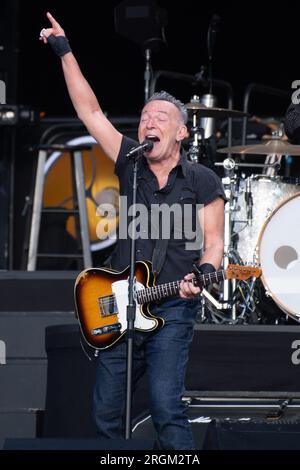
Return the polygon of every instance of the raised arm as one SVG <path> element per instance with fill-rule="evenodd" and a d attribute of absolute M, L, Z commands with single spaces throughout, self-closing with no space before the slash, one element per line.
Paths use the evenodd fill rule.
<path fill-rule="evenodd" d="M 89 133 L 97 140 L 104 151 L 112 160 L 116 161 L 121 145 L 122 135 L 111 123 L 106 117 L 102 110 L 96 97 L 92 89 L 83 75 L 76 59 L 72 52 L 67 47 L 68 52 L 62 51 L 61 58 L 63 71 L 68 91 L 74 107 L 79 118 L 86 127 Z M 65 37 L 65 33 L 60 25 L 50 13 L 46 13 L 52 27 L 42 30 L 40 38 L 45 44 L 49 42 L 55 51 L 55 39 L 62 36 Z"/>

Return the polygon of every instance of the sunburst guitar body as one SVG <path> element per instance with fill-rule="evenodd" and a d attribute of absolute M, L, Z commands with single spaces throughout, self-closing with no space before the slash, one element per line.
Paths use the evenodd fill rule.
<path fill-rule="evenodd" d="M 120 272 L 107 268 L 90 268 L 83 271 L 77 277 L 74 288 L 76 311 L 83 337 L 88 345 L 99 350 L 109 348 L 120 340 L 126 332 L 127 326 L 128 280 L 130 271 L 128 266 L 124 271 Z M 155 286 L 151 262 L 147 261 L 138 261 L 135 266 L 135 288 L 134 295 L 136 308 L 135 329 L 144 332 L 150 332 L 164 326 L 164 319 L 151 314 L 151 303 L 174 296 L 178 296 L 181 280 Z M 251 277 L 258 277 L 262 274 L 260 268 L 249 266 L 229 265 L 226 270 L 220 270 L 213 273 L 197 275 L 192 281 L 195 285 L 203 287 L 215 282 L 220 282 L 232 278 L 245 280 Z"/>

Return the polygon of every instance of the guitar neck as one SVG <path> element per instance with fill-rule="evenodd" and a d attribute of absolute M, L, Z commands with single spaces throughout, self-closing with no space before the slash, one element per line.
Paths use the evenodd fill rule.
<path fill-rule="evenodd" d="M 179 294 L 181 280 L 168 283 L 162 284 L 137 291 L 137 301 L 141 304 L 155 301 L 174 296 Z M 200 287 L 204 287 L 212 283 L 217 283 L 221 282 L 226 279 L 226 274 L 225 270 L 220 270 L 214 272 L 200 275 L 194 278 L 192 282 L 196 285 Z"/>

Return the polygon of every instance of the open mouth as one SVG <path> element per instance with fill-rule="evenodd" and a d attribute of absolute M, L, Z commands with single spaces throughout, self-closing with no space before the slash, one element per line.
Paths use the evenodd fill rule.
<path fill-rule="evenodd" d="M 150 135 L 146 135 L 146 139 L 151 141 L 155 143 L 155 142 L 159 142 L 160 140 L 157 136 L 149 134 Z"/>

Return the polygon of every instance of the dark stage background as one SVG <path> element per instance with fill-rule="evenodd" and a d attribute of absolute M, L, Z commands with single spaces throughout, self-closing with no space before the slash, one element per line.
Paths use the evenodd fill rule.
<path fill-rule="evenodd" d="M 144 58 L 139 46 L 118 35 L 114 28 L 114 7 L 121 2 L 91 0 L 75 3 L 64 0 L 28 0 L 20 3 L 20 53 L 18 94 L 19 102 L 29 104 L 45 111 L 47 115 L 74 115 L 73 110 L 68 98 L 60 70 L 59 60 L 54 56 L 50 49 L 38 41 L 39 31 L 48 24 L 45 13 L 48 9 L 63 26 L 84 72 L 95 91 L 104 109 L 110 114 L 137 114 L 143 104 L 144 68 Z M 299 78 L 297 59 L 298 31 L 297 7 L 282 3 L 279 8 L 267 2 L 241 2 L 235 6 L 228 2 L 198 1 L 170 2 L 160 0 L 157 5 L 167 9 L 168 23 L 166 29 L 167 47 L 154 54 L 152 62 L 154 70 L 170 70 L 191 74 L 199 72 L 201 65 L 207 65 L 207 31 L 210 19 L 215 12 L 221 16 L 220 29 L 216 37 L 214 77 L 231 82 L 235 93 L 235 107 L 240 108 L 244 90 L 247 83 L 256 82 L 290 91 L 292 81 Z M 268 115 L 280 112 L 274 99 L 267 99 L 255 104 L 255 111 Z M 169 86 L 185 102 L 190 98 L 189 91 L 181 92 L 180 87 Z"/>
<path fill-rule="evenodd" d="M 94 90 L 104 111 L 115 120 L 117 127 L 125 133 L 125 126 L 118 126 L 121 117 L 126 124 L 129 118 L 138 116 L 144 101 L 144 78 L 145 62 L 144 53 L 139 45 L 115 32 L 114 11 L 120 0 L 105 1 L 89 0 L 75 4 L 65 0 L 37 1 L 0 0 L 0 47 L 4 43 L 4 48 L 0 50 L 0 79 L 5 79 L 7 86 L 7 103 L 24 105 L 34 109 L 47 119 L 37 120 L 33 123 L 23 122 L 18 126 L 0 126 L 0 234 L 0 268 L 21 269 L 26 242 L 25 227 L 30 211 L 24 210 L 34 187 L 34 172 L 37 154 L 27 151 L 29 147 L 39 142 L 44 131 L 60 119 L 76 117 L 65 86 L 59 58 L 55 56 L 49 46 L 38 41 L 40 29 L 49 25 L 45 12 L 50 11 L 63 26 L 84 74 Z M 191 75 L 197 74 L 208 63 L 207 42 L 207 31 L 213 14 L 219 15 L 220 21 L 215 43 L 213 77 L 229 82 L 234 90 L 234 109 L 242 109 L 246 85 L 255 82 L 292 93 L 291 83 L 299 77 L 297 59 L 298 29 L 297 11 L 289 6 L 282 5 L 278 8 L 251 2 L 234 5 L 223 2 L 198 2 L 190 0 L 179 3 L 157 0 L 157 5 L 166 10 L 168 19 L 165 31 L 167 46 L 152 54 L 152 67 L 154 72 L 161 70 L 173 71 Z M 264 94 L 254 94 L 249 107 L 251 114 L 269 117 L 282 117 L 289 103 L 289 97 L 276 97 Z M 165 89 L 187 103 L 194 93 L 201 95 L 208 90 L 199 86 L 195 87 L 179 82 L 163 80 L 158 82 L 157 89 Z M 218 90 L 213 90 L 218 99 L 218 106 L 227 107 L 226 95 Z"/>

